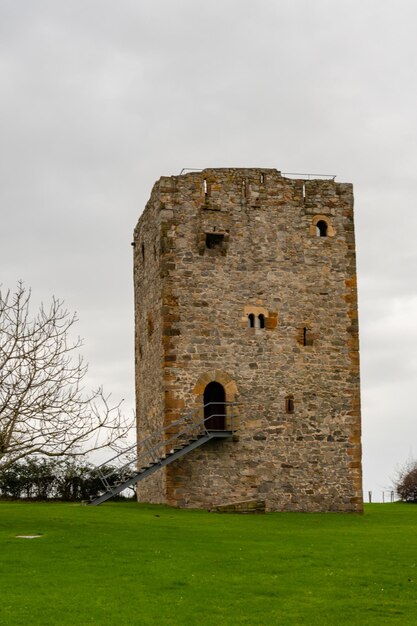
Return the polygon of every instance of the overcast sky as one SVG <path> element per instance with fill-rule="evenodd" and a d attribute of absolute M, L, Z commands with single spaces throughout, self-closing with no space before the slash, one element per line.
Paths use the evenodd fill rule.
<path fill-rule="evenodd" d="M 1 283 L 12 288 L 20 277 L 32 288 L 36 299 L 48 301 L 52 293 L 64 299 L 69 308 L 78 312 L 92 384 L 101 383 L 117 397 L 126 397 L 126 411 L 133 410 L 133 361 L 132 232 L 155 181 L 162 175 L 176 175 L 185 167 L 274 167 L 281 171 L 336 174 L 339 182 L 353 182 L 355 193 L 360 309 L 364 474 L 364 491 L 389 489 L 397 466 L 417 455 L 416 383 L 417 379 L 417 246 L 417 122 L 417 49 L 415 0 L 210 0 L 8 0 L 0 0 L 0 113 Z"/>

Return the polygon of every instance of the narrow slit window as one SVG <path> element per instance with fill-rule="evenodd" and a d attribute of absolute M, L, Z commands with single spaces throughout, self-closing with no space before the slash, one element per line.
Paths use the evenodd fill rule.
<path fill-rule="evenodd" d="M 205 198 L 209 197 L 208 196 L 208 185 L 206 177 L 205 179 L 204 177 L 203 186 Z"/>
<path fill-rule="evenodd" d="M 319 220 L 317 223 L 316 227 L 316 231 L 317 237 L 327 237 L 328 233 L 328 224 L 323 220 Z"/>
<path fill-rule="evenodd" d="M 304 201 L 305 203 L 306 195 L 306 187 L 305 183 L 303 183 L 302 188 L 303 203 Z"/>
<path fill-rule="evenodd" d="M 259 323 L 259 327 L 260 329 L 264 329 L 265 327 L 265 316 L 263 314 L 259 314 L 258 319 Z"/>
<path fill-rule="evenodd" d="M 246 198 L 247 192 L 247 186 L 245 178 L 243 181 L 242 179 L 242 194 L 243 198 Z"/>
<path fill-rule="evenodd" d="M 313 338 L 311 333 L 311 329 L 307 328 L 309 327 L 304 327 L 303 330 L 303 345 L 306 346 L 312 346 L 313 344 Z"/>
<path fill-rule="evenodd" d="M 154 323 L 151 314 L 148 314 L 147 321 L 147 325 L 148 337 L 151 337 L 154 331 Z"/>
<path fill-rule="evenodd" d="M 142 254 L 142 259 L 144 263 L 145 261 L 145 246 L 142 242 L 141 250 Z"/>
<path fill-rule="evenodd" d="M 294 413 L 294 398 L 292 395 L 285 397 L 285 405 L 286 413 L 290 413 L 288 414 Z"/>
<path fill-rule="evenodd" d="M 260 176 L 260 183 L 263 184 L 264 184 L 265 180 L 265 176 L 264 173 L 261 173 Z"/>
<path fill-rule="evenodd" d="M 254 328 L 255 326 L 255 315 L 252 313 L 248 315 L 248 327 L 250 328 Z"/>

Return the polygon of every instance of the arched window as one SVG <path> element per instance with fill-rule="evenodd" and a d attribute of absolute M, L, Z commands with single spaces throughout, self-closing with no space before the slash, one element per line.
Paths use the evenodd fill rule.
<path fill-rule="evenodd" d="M 272 313 L 272 318 L 268 312 L 263 313 L 259 313 L 259 307 L 254 306 L 252 310 L 248 307 L 245 312 L 245 316 L 246 317 L 242 318 L 243 323 L 246 319 L 246 326 L 249 328 L 253 328 L 257 330 L 261 329 L 264 330 L 267 328 L 267 324 L 266 320 L 269 319 L 268 325 L 268 329 L 275 328 L 276 324 L 270 323 L 274 318 Z"/>
<path fill-rule="evenodd" d="M 328 215 L 319 214 L 314 216 L 313 216 L 310 227 L 309 231 L 311 236 L 316 237 L 325 237 L 331 238 L 335 236 L 336 232 L 333 226 L 331 217 Z"/>
<path fill-rule="evenodd" d="M 327 237 L 328 233 L 328 226 L 327 222 L 323 220 L 319 220 L 316 225 L 316 231 L 317 237 Z"/>

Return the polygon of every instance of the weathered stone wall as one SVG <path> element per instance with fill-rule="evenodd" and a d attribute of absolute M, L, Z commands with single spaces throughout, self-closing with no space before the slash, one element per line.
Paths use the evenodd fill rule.
<path fill-rule="evenodd" d="M 159 189 L 156 185 L 144 213 L 145 219 L 140 220 L 134 232 L 134 277 L 135 311 L 135 333 L 136 405 L 138 453 L 143 455 L 144 449 L 139 443 L 154 432 L 162 428 L 165 416 L 162 335 L 163 328 L 162 307 L 162 281 L 160 269 L 160 212 Z M 159 503 L 165 502 L 166 495 L 165 471 L 161 470 L 144 481 L 138 483 L 137 488 L 138 498 L 143 501 Z"/>
<path fill-rule="evenodd" d="M 135 255 L 137 259 L 143 236 L 147 247 L 156 244 L 160 253 L 151 267 L 135 264 L 136 306 L 140 306 L 136 329 L 144 354 L 137 367 L 138 429 L 145 430 L 169 422 L 202 403 L 202 393 L 207 382 L 215 379 L 225 387 L 226 399 L 241 402 L 238 440 L 213 441 L 167 467 L 166 482 L 145 488 L 140 498 L 183 506 L 211 508 L 226 503 L 263 499 L 268 510 L 362 510 L 361 473 L 358 329 L 352 185 L 325 180 L 294 180 L 283 178 L 277 170 L 243 169 L 215 169 L 187 175 L 160 179 L 135 232 Z M 264 315 L 265 328 L 248 328 L 248 314 Z M 144 331 L 148 311 L 155 315 L 155 331 L 151 340 Z M 328 236 L 316 237 L 317 225 L 324 225 Z"/>

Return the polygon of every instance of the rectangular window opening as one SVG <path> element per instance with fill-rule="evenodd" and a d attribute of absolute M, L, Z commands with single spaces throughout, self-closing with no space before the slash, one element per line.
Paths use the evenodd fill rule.
<path fill-rule="evenodd" d="M 224 236 L 224 234 L 214 233 L 206 233 L 206 249 L 213 250 L 222 250 L 223 246 Z"/>
<path fill-rule="evenodd" d="M 313 340 L 312 336 L 311 331 L 308 327 L 304 327 L 303 330 L 303 345 L 306 346 L 312 346 L 313 344 Z"/>
<path fill-rule="evenodd" d="M 286 396 L 285 403 L 286 413 L 294 413 L 294 397 L 292 396 L 288 396 L 287 398 Z"/>

